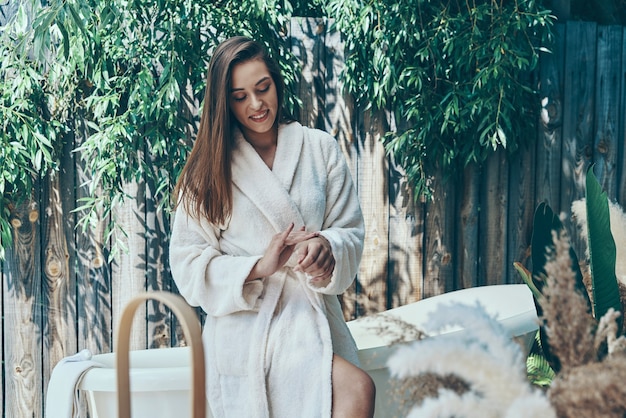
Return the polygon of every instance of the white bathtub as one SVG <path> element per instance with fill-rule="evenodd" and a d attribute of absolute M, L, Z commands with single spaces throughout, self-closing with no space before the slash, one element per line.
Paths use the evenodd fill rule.
<path fill-rule="evenodd" d="M 130 353 L 131 369 L 130 375 L 133 417 L 167 418 L 176 417 L 190 417 L 190 355 L 188 347 L 177 348 L 134 351 Z M 518 340 L 526 352 L 530 349 L 538 327 L 537 318 L 532 296 L 526 285 L 503 285 L 479 287 L 447 293 L 387 311 L 385 315 L 393 315 L 421 329 L 429 314 L 440 303 L 460 302 L 468 304 L 479 302 L 510 332 L 511 337 Z M 363 368 L 374 378 L 377 387 L 376 418 L 389 418 L 398 416 L 398 407 L 390 390 L 389 375 L 386 366 L 387 360 L 397 346 L 389 346 L 389 340 L 373 329 L 378 325 L 389 325 L 380 314 L 366 319 L 349 321 L 348 325 L 357 343 Z M 93 360 L 100 362 L 107 367 L 88 370 L 78 387 L 87 397 L 91 418 L 112 418 L 117 416 L 115 358 L 113 353 L 94 356 Z M 466 331 L 458 328 L 452 328 L 439 335 Z"/>
<path fill-rule="evenodd" d="M 513 285 L 497 285 L 472 288 L 451 292 L 429 298 L 410 304 L 389 310 L 381 314 L 348 322 L 348 325 L 356 341 L 362 366 L 372 377 L 377 385 L 375 418 L 391 418 L 400 416 L 400 409 L 390 386 L 390 378 L 386 363 L 390 356 L 400 344 L 389 346 L 389 338 L 374 330 L 379 327 L 391 328 L 395 326 L 383 318 L 388 315 L 392 315 L 419 329 L 423 329 L 429 315 L 439 304 L 460 303 L 474 305 L 478 302 L 508 331 L 512 338 L 521 344 L 523 352 L 527 354 L 532 346 L 538 327 L 537 317 L 532 294 L 525 284 Z M 431 337 L 444 338 L 449 335 L 460 332 L 471 332 L 471 330 L 451 327 Z"/>
<path fill-rule="evenodd" d="M 130 366 L 131 414 L 133 418 L 186 418 L 191 417 L 191 396 L 190 347 L 185 347 L 175 348 L 130 351 Z M 92 368 L 85 373 L 79 385 L 80 395 L 86 395 L 91 418 L 116 418 L 118 413 L 117 406 L 117 385 L 115 369 L 115 353 L 93 355 L 92 359 L 106 366 L 102 368 Z"/>

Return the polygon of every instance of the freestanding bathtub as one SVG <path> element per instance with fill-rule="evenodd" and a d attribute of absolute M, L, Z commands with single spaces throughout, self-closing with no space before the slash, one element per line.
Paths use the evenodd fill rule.
<path fill-rule="evenodd" d="M 423 328 L 429 314 L 441 303 L 461 303 L 474 305 L 478 302 L 503 325 L 513 338 L 519 341 L 524 351 L 529 351 L 538 327 L 537 317 L 531 293 L 525 284 L 486 286 L 460 290 L 429 298 L 366 318 L 350 321 L 348 325 L 356 341 L 362 366 L 373 378 L 377 386 L 376 405 L 376 418 L 390 418 L 399 416 L 400 407 L 392 392 L 386 362 L 398 345 L 393 345 L 381 328 L 397 326 L 386 318 L 391 315 L 419 329 Z M 182 418 L 191 416 L 190 405 L 190 358 L 189 347 L 134 351 L 130 353 L 130 383 L 133 417 L 168 418 L 174 417 Z M 117 416 L 117 403 L 115 361 L 115 352 L 93 356 L 93 360 L 100 362 L 105 367 L 89 369 L 78 386 L 87 399 L 91 418 L 113 418 Z M 428 337 L 445 338 L 445 334 L 460 332 L 471 332 L 470 329 L 451 328 L 439 334 Z"/>

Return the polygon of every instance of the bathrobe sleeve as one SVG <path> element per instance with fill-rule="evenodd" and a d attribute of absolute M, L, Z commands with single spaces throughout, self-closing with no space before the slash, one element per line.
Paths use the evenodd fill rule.
<path fill-rule="evenodd" d="M 180 293 L 191 306 L 199 306 L 209 315 L 220 316 L 246 310 L 258 310 L 259 298 L 263 290 L 263 284 L 260 279 L 245 283 L 245 279 L 261 256 L 236 256 L 226 255 L 221 252 L 219 242 L 219 228 L 206 222 L 201 222 L 187 213 L 181 203 L 178 207 L 174 217 L 170 247 L 170 263 L 173 277 Z"/>
<path fill-rule="evenodd" d="M 309 283 L 312 289 L 325 294 L 341 294 L 351 285 L 357 273 L 363 250 L 364 230 L 364 221 L 358 198 L 350 172 L 336 140 L 329 135 L 325 133 L 324 140 L 328 178 L 326 193 L 326 206 L 323 225 L 320 233 L 330 242 L 336 265 L 330 281 L 319 287 Z"/>

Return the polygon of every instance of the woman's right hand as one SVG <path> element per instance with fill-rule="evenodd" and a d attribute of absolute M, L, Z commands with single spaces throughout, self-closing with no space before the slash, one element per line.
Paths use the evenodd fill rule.
<path fill-rule="evenodd" d="M 287 229 L 273 236 L 267 249 L 262 257 L 255 265 L 246 279 L 246 282 L 268 276 L 274 273 L 284 266 L 291 256 L 295 248 L 296 244 L 316 236 L 316 233 L 306 232 L 303 226 L 299 231 L 293 232 L 294 224 L 292 223 Z"/>

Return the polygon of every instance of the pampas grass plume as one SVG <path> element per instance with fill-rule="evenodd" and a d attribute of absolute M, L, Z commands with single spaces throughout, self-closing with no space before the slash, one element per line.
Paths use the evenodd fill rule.
<path fill-rule="evenodd" d="M 445 387 L 440 388 L 435 397 L 426 398 L 411 410 L 409 417 L 427 418 L 432 417 L 500 418 L 538 416 L 533 411 L 541 410 L 541 417 L 551 418 L 556 416 L 547 399 L 543 394 L 531 388 L 526 378 L 525 364 L 520 346 L 512 340 L 504 328 L 479 305 L 471 306 L 458 303 L 439 306 L 429 317 L 427 334 L 452 326 L 461 326 L 463 330 L 425 339 L 398 349 L 388 362 L 388 366 L 394 378 L 403 379 L 419 376 L 435 375 L 443 377 L 450 376 L 467 384 L 462 390 L 451 390 Z"/>

